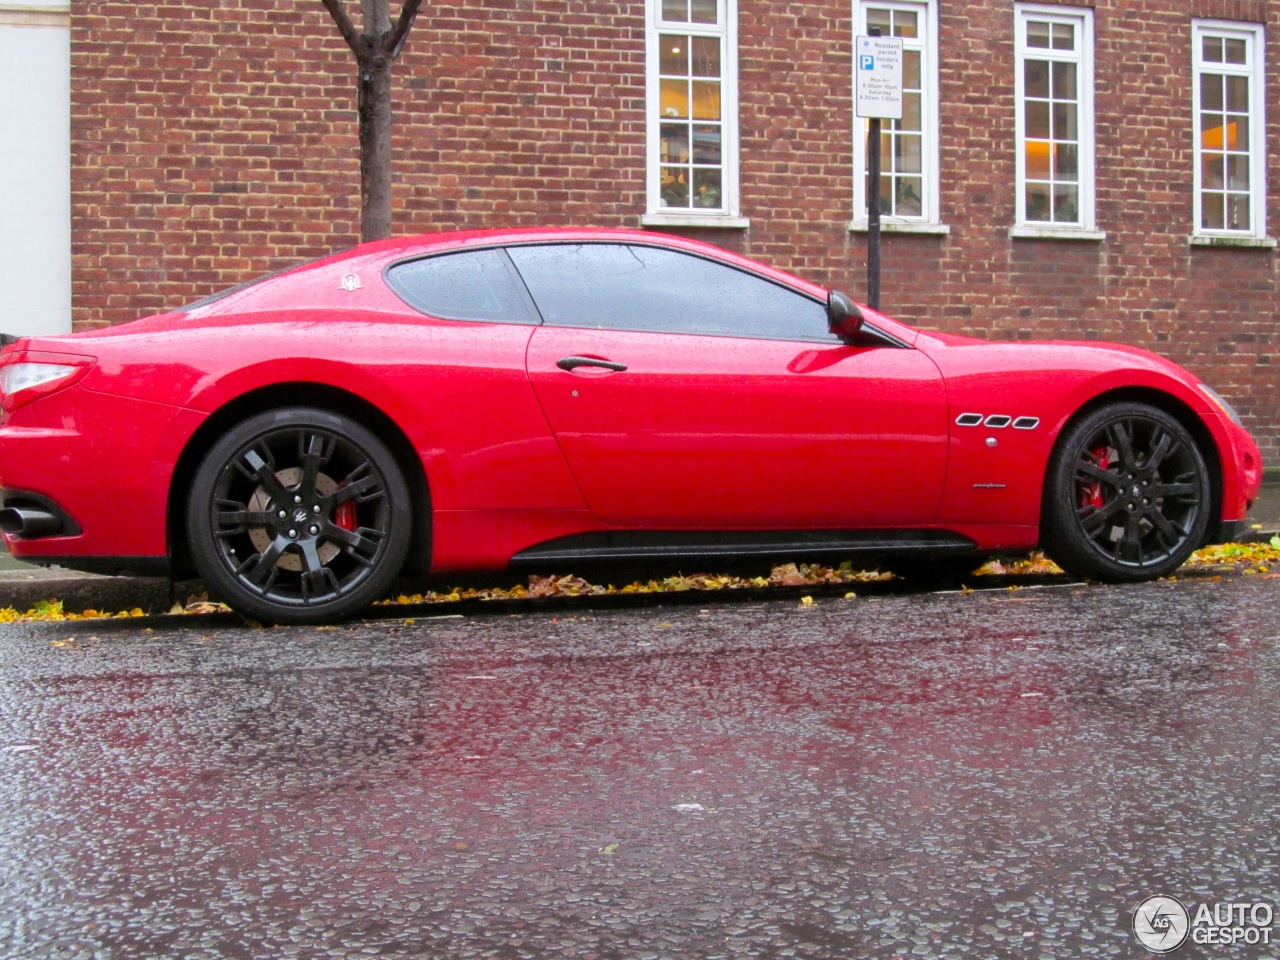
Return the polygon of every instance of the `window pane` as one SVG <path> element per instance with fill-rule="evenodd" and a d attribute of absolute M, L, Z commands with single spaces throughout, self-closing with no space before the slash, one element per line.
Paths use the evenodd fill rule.
<path fill-rule="evenodd" d="M 693 129 L 693 163 L 720 165 L 722 157 L 721 127 L 717 125 L 695 125 Z"/>
<path fill-rule="evenodd" d="M 1216 37 L 1204 37 L 1202 44 L 1202 57 L 1205 62 L 1218 63 L 1223 62 L 1223 42 L 1222 38 Z"/>
<path fill-rule="evenodd" d="M 394 265 L 387 274 L 388 284 L 414 308 L 430 316 L 444 319 L 528 323 L 532 322 L 503 252 L 491 249 L 438 256 Z"/>
<path fill-rule="evenodd" d="M 1052 64 L 1052 96 L 1056 99 L 1074 100 L 1077 96 L 1077 69 L 1074 63 L 1057 61 Z"/>
<path fill-rule="evenodd" d="M 896 130 L 917 131 L 921 130 L 922 99 L 920 93 L 905 93 L 903 97 L 903 117 L 899 120 L 894 122 Z"/>
<path fill-rule="evenodd" d="M 899 10 L 895 12 L 894 21 L 893 36 L 915 39 L 918 35 L 918 17 L 915 12 Z"/>
<path fill-rule="evenodd" d="M 676 79 L 665 79 L 660 82 L 661 115 L 668 118 L 685 117 L 689 116 L 688 89 L 688 81 Z"/>
<path fill-rule="evenodd" d="M 902 177 L 898 179 L 893 212 L 895 216 L 921 216 L 923 212 L 922 203 L 922 177 Z"/>
<path fill-rule="evenodd" d="M 1040 102 L 1030 101 L 1025 104 L 1025 133 L 1028 138 L 1041 139 L 1050 139 L 1049 105 L 1047 102 Z"/>
<path fill-rule="evenodd" d="M 1246 42 L 1241 39 L 1226 39 L 1224 45 L 1224 58 L 1226 63 L 1243 65 L 1247 63 L 1246 52 Z"/>
<path fill-rule="evenodd" d="M 1067 181 L 1077 181 L 1079 167 L 1078 162 L 1078 147 L 1071 144 L 1058 144 L 1055 151 L 1055 166 L 1054 175 L 1056 179 Z"/>
<path fill-rule="evenodd" d="M 696 37 L 692 39 L 693 63 L 693 76 L 721 78 L 720 55 L 720 43 L 719 38 L 709 37 Z"/>
<path fill-rule="evenodd" d="M 879 29 L 882 36 L 890 36 L 892 32 L 892 18 L 890 10 L 879 8 L 869 8 L 866 12 L 867 28 L 869 32 L 873 29 Z"/>
<path fill-rule="evenodd" d="M 895 172 L 916 173 L 922 172 L 921 153 L 921 138 L 917 135 L 899 135 L 896 139 L 896 144 L 893 168 Z"/>
<path fill-rule="evenodd" d="M 1227 138 L 1226 148 L 1230 150 L 1237 150 L 1246 151 L 1250 149 L 1249 124 L 1247 116 L 1228 115 L 1226 128 Z"/>
<path fill-rule="evenodd" d="M 1054 24 L 1052 28 L 1052 45 L 1054 49 L 1061 50 L 1075 50 L 1075 30 L 1073 26 L 1068 24 Z"/>
<path fill-rule="evenodd" d="M 1226 205 L 1227 213 L 1227 228 L 1235 230 L 1247 230 L 1251 228 L 1251 209 L 1250 200 L 1247 195 L 1232 194 L 1228 196 Z"/>
<path fill-rule="evenodd" d="M 662 5 L 662 18 L 665 21 L 680 22 L 687 22 L 688 16 L 688 7 L 687 0 L 663 0 Z"/>
<path fill-rule="evenodd" d="M 921 77 L 921 53 L 916 50 L 904 50 L 903 61 L 903 84 L 906 89 L 918 90 L 922 88 Z"/>
<path fill-rule="evenodd" d="M 662 207 L 688 208 L 689 204 L 688 171 L 686 167 L 662 167 L 661 172 L 661 184 L 660 193 Z"/>
<path fill-rule="evenodd" d="M 1224 149 L 1224 135 L 1225 131 L 1221 115 L 1215 114 L 1201 114 L 1201 130 L 1202 128 L 1201 143 L 1203 149 L 1208 150 L 1220 151 Z"/>
<path fill-rule="evenodd" d="M 696 256 L 639 245 L 583 244 L 509 248 L 511 255 L 548 325 L 681 333 L 696 333 L 836 342 L 828 331 L 825 305 L 753 275 Z"/>
<path fill-rule="evenodd" d="M 1050 161 L 1050 144 L 1044 141 L 1028 141 L 1025 148 L 1026 176 L 1030 179 L 1049 179 L 1051 174 Z"/>
<path fill-rule="evenodd" d="M 1026 187 L 1026 220 L 1031 221 L 1050 221 L 1049 187 L 1042 183 L 1028 183 Z"/>
<path fill-rule="evenodd" d="M 1050 45 L 1050 24 L 1042 21 L 1027 21 L 1027 47 L 1048 49 Z"/>
<path fill-rule="evenodd" d="M 1200 80 L 1201 106 L 1203 110 L 1221 110 L 1224 106 L 1224 94 L 1223 90 L 1225 78 L 1218 74 L 1207 73 L 1202 75 Z"/>
<path fill-rule="evenodd" d="M 660 138 L 661 160 L 665 163 L 686 163 L 689 159 L 689 151 L 688 128 L 686 124 L 677 124 L 663 123 L 660 128 Z"/>
<path fill-rule="evenodd" d="M 1201 173 L 1202 185 L 1203 189 L 1221 189 L 1224 185 L 1224 158 L 1219 154 L 1205 154 L 1202 158 Z"/>
<path fill-rule="evenodd" d="M 721 206 L 721 173 L 719 169 L 708 169 L 694 168 L 693 174 L 694 191 L 692 195 L 692 206 L 700 208 L 717 208 Z"/>
<path fill-rule="evenodd" d="M 1029 97 L 1044 98 L 1049 98 L 1049 61 L 1027 59 L 1024 65 L 1024 79 L 1025 95 Z"/>
<path fill-rule="evenodd" d="M 672 76 L 687 76 L 689 71 L 688 62 L 688 37 L 676 35 L 661 35 L 659 39 L 660 54 L 659 63 L 659 70 L 661 74 Z"/>
<path fill-rule="evenodd" d="M 1202 196 L 1202 229 L 1225 229 L 1225 206 L 1223 194 L 1218 193 L 1207 193 Z"/>
<path fill-rule="evenodd" d="M 1242 76 L 1229 76 L 1225 78 L 1226 84 L 1226 104 L 1229 111 L 1239 113 L 1247 113 L 1249 109 L 1249 78 Z"/>
<path fill-rule="evenodd" d="M 1053 103 L 1054 139 L 1063 140 L 1077 140 L 1077 106 L 1073 103 Z"/>
<path fill-rule="evenodd" d="M 717 24 L 717 0 L 691 0 L 691 22 L 705 24 Z"/>
<path fill-rule="evenodd" d="M 1246 191 L 1250 188 L 1249 157 L 1245 155 L 1238 155 L 1227 158 L 1228 169 L 1227 186 L 1230 190 Z"/>
<path fill-rule="evenodd" d="M 1060 184 L 1055 186 L 1054 222 L 1063 223 L 1073 223 L 1078 221 L 1079 217 L 1078 188 L 1075 184 Z"/>
<path fill-rule="evenodd" d="M 693 89 L 694 119 L 719 120 L 721 116 L 720 82 L 704 81 L 694 81 L 692 85 Z"/>

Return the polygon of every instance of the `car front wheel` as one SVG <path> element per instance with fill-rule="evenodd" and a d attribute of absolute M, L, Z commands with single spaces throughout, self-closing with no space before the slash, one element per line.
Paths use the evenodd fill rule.
<path fill-rule="evenodd" d="M 187 531 L 195 566 L 212 593 L 246 616 L 275 623 L 316 623 L 349 617 L 387 593 L 402 567 L 409 547 L 412 509 L 404 476 L 390 451 L 373 433 L 355 421 L 327 411 L 300 407 L 270 411 L 242 421 L 214 444 L 195 474 L 188 502 Z"/>
<path fill-rule="evenodd" d="M 1136 582 L 1168 575 L 1181 566 L 1202 541 L 1209 523 L 1212 497 L 1208 466 L 1193 437 L 1179 421 L 1159 408 L 1139 403 L 1118 403 L 1099 408 L 1068 428 L 1051 458 L 1046 485 L 1042 535 L 1043 546 L 1051 558 L 1072 575 L 1113 582 Z"/>

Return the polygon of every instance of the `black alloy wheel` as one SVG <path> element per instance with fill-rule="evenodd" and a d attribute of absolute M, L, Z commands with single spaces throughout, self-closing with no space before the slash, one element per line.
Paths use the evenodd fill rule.
<path fill-rule="evenodd" d="M 1157 407 L 1139 403 L 1119 403 L 1101 407 L 1067 429 L 1050 461 L 1046 485 L 1041 541 L 1050 557 L 1072 575 L 1111 582 L 1136 582 L 1166 576 L 1180 567 L 1203 540 L 1210 520 L 1212 493 L 1208 466 L 1195 440 L 1177 419 Z"/>
<path fill-rule="evenodd" d="M 315 623 L 347 618 L 386 594 L 403 566 L 410 540 L 412 507 L 403 474 L 390 451 L 372 432 L 351 419 L 326 411 L 301 407 L 266 412 L 239 423 L 214 445 L 196 472 L 188 502 L 187 531 L 196 568 L 213 594 L 246 616 L 274 623 Z"/>

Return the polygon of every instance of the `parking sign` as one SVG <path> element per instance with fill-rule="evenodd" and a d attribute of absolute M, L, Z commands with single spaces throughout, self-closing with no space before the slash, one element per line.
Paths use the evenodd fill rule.
<path fill-rule="evenodd" d="M 874 36 L 858 36 L 855 41 L 855 115 L 864 118 L 899 119 L 903 116 L 903 41 L 899 38 L 889 38 Z"/>

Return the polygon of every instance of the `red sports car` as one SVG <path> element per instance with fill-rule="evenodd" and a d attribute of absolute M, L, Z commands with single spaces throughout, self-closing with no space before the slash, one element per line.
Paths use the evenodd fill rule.
<path fill-rule="evenodd" d="M 211 591 L 247 616 L 305 624 L 350 616 L 388 592 L 397 576 L 533 565 L 546 573 L 614 560 L 869 557 L 907 572 L 970 569 L 984 556 L 1042 546 L 1068 572 L 1100 580 L 1135 581 L 1169 574 L 1199 545 L 1232 537 L 1261 484 L 1260 452 L 1228 404 L 1192 373 L 1140 349 L 1093 343 L 993 343 L 916 330 L 796 277 L 704 244 L 645 232 L 542 230 L 440 234 L 363 245 L 166 313 L 103 330 L 11 341 L 0 354 L 0 523 L 12 554 L 24 560 L 103 572 L 201 576 Z"/>

